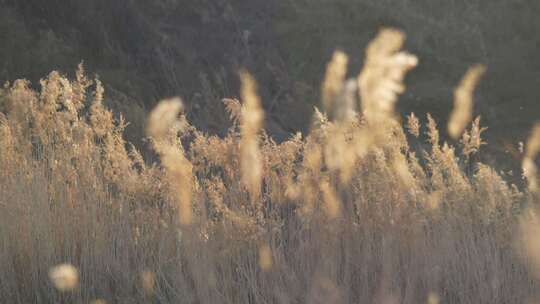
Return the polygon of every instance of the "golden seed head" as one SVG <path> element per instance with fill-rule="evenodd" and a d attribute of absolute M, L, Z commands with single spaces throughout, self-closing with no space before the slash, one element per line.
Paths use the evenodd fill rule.
<path fill-rule="evenodd" d="M 78 284 L 79 276 L 78 271 L 73 265 L 69 264 L 61 264 L 51 268 L 49 271 L 49 277 L 54 285 L 58 290 L 63 292 L 72 290 L 76 288 Z"/>
<path fill-rule="evenodd" d="M 155 291 L 156 277 L 155 273 L 151 271 L 143 271 L 140 276 L 141 283 L 144 291 L 147 295 L 153 295 Z"/>
<path fill-rule="evenodd" d="M 271 269 L 273 264 L 272 251 L 269 245 L 268 244 L 264 244 L 259 247 L 259 265 L 262 271 L 267 271 Z"/>
<path fill-rule="evenodd" d="M 455 139 L 458 139 L 472 119 L 473 111 L 473 98 L 474 90 L 477 86 L 481 78 L 484 74 L 486 70 L 486 67 L 482 65 L 475 65 L 469 69 L 454 92 L 454 108 L 450 116 L 448 124 L 448 131 L 450 136 Z"/>

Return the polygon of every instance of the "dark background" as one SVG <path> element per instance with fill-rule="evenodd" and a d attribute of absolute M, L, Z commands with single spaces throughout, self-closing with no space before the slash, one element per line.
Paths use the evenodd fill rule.
<path fill-rule="evenodd" d="M 356 75 L 361 67 L 364 48 L 381 26 L 393 26 L 403 29 L 408 34 L 407 49 L 421 57 L 420 66 L 407 78 L 408 90 L 400 100 L 400 111 L 405 114 L 414 111 L 425 121 L 425 113 L 430 111 L 443 126 L 452 106 L 452 90 L 468 67 L 476 62 L 488 65 L 488 72 L 478 91 L 475 112 L 490 129 L 486 133 L 492 150 L 502 153 L 525 138 L 532 123 L 540 117 L 540 60 L 538 56 L 540 38 L 540 2 L 536 0 L 298 0 L 100 0 L 86 1 L 64 0 L 0 0 L 0 82 L 26 77 L 34 82 L 55 68 L 71 76 L 78 63 L 83 59 L 88 72 L 97 74 L 106 85 L 109 105 L 117 111 L 124 112 L 131 123 L 128 136 L 134 139 L 141 138 L 145 114 L 160 98 L 181 95 L 188 106 L 190 119 L 198 127 L 212 134 L 224 134 L 228 124 L 220 99 L 238 96 L 237 69 L 247 67 L 257 78 L 267 114 L 267 129 L 278 140 L 286 139 L 289 133 L 307 130 L 313 107 L 319 104 L 319 87 L 326 64 L 335 48 L 341 48 L 351 56 L 350 76 Z"/>

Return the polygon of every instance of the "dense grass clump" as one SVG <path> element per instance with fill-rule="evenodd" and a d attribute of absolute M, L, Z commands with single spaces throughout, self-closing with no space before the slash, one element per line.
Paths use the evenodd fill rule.
<path fill-rule="evenodd" d="M 452 135 L 462 139 L 459 148 L 441 142 L 435 120 L 429 115 L 425 125 L 412 113 L 404 130 L 394 110 L 406 73 L 419 63 L 414 55 L 401 51 L 405 36 L 397 30 L 384 29 L 367 48 L 364 67 L 358 77 L 346 80 L 348 56 L 338 51 L 328 65 L 322 89 L 323 111 L 316 110 L 309 135 L 297 134 L 277 145 L 263 130 L 264 114 L 254 78 L 243 70 L 241 99 L 224 99 L 232 125 L 225 137 L 208 136 L 188 123 L 180 99 L 163 100 L 151 113 L 146 125 L 147 142 L 156 153 L 156 161 L 145 160 L 137 149 L 122 138 L 127 123 L 102 106 L 104 90 L 99 80 L 88 80 L 81 65 L 72 81 L 55 71 L 41 81 L 41 91 L 35 91 L 22 79 L 0 90 L 0 288 L 0 299 L 6 303 L 434 303 L 519 303 L 535 298 L 540 251 L 535 235 L 539 221 L 534 211 L 538 190 L 535 158 L 540 148 L 538 129 L 533 133 L 524 153 L 524 174 L 529 186 L 522 189 L 509 183 L 492 168 L 474 160 L 482 145 L 480 119 L 471 122 L 472 92 L 485 68 L 472 67 L 455 92 L 456 108 L 448 124 Z"/>

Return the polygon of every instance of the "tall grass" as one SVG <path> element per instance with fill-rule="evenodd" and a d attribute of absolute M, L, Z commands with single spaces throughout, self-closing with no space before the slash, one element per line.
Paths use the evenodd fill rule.
<path fill-rule="evenodd" d="M 262 129 L 263 114 L 253 77 L 242 71 L 242 100 L 228 99 L 224 101 L 233 123 L 226 137 L 207 136 L 187 123 L 180 99 L 163 101 L 149 116 L 146 132 L 160 162 L 150 163 L 122 137 L 126 121 L 117 119 L 102 104 L 104 90 L 99 80 L 89 80 L 80 66 L 73 81 L 54 71 L 41 82 L 41 91 L 34 91 L 24 79 L 5 86 L 0 92 L 0 302 L 6 303 L 439 303 L 520 303 L 535 298 L 539 285 L 535 279 L 539 253 L 536 243 L 537 172 L 534 160 L 538 151 L 538 130 L 531 135 L 524 163 L 529 190 L 508 183 L 495 169 L 473 160 L 483 143 L 479 118 L 471 123 L 470 104 L 456 111 L 457 128 L 450 126 L 452 134 L 463 139 L 457 148 L 441 141 L 436 121 L 429 115 L 425 125 L 413 114 L 409 115 L 406 133 L 393 109 L 399 95 L 405 90 L 404 75 L 418 63 L 416 57 L 401 50 L 405 36 L 397 30 L 383 30 L 368 47 L 366 63 L 359 76 L 346 81 L 347 55 L 337 52 L 329 66 L 322 88 L 324 112 L 316 111 L 309 135 L 298 134 L 278 145 Z M 474 83 L 467 76 L 458 97 L 472 102 Z M 428 144 L 416 149 L 409 143 L 425 140 Z"/>

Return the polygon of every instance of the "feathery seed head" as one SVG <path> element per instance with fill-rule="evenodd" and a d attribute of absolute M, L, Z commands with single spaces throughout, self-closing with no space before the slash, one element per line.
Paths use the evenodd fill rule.
<path fill-rule="evenodd" d="M 486 70 L 486 67 L 482 65 L 475 65 L 469 69 L 454 92 L 454 108 L 450 116 L 448 124 L 448 131 L 450 136 L 455 139 L 459 138 L 472 118 L 473 112 L 473 98 L 474 90 L 477 86 L 481 78 L 484 74 Z"/>
<path fill-rule="evenodd" d="M 78 270 L 74 266 L 70 264 L 61 264 L 53 267 L 49 270 L 49 277 L 52 282 L 56 288 L 60 291 L 69 291 L 74 289 L 77 287 L 79 278 Z"/>
<path fill-rule="evenodd" d="M 240 151 L 241 171 L 242 181 L 252 196 L 252 199 L 259 198 L 262 180 L 262 163 L 258 139 L 258 133 L 261 129 L 264 118 L 264 113 L 261 106 L 261 102 L 256 90 L 257 90 L 256 83 L 252 76 L 247 71 L 241 71 L 240 76 L 242 85 L 241 90 L 243 104 L 241 121 L 242 119 L 241 132 Z"/>
<path fill-rule="evenodd" d="M 326 74 L 322 86 L 321 90 L 323 106 L 326 113 L 333 113 L 335 106 L 336 101 L 339 95 L 343 88 L 346 75 L 347 71 L 347 67 L 348 59 L 347 55 L 341 51 L 335 51 L 331 60 L 327 65 Z"/>

